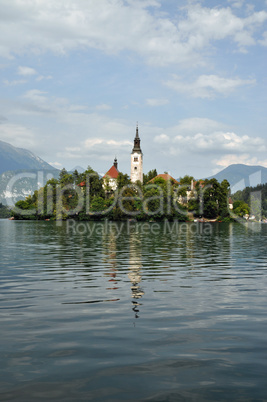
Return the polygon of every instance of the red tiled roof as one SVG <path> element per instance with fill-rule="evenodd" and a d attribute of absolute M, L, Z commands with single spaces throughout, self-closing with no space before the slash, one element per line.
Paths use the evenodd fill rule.
<path fill-rule="evenodd" d="M 149 181 L 153 182 L 156 179 L 161 178 L 165 180 L 166 181 L 171 180 L 175 183 L 178 183 L 178 181 L 168 174 L 160 174 L 158 175 L 151 180 Z"/>
<path fill-rule="evenodd" d="M 115 167 L 114 164 L 104 176 L 105 177 L 114 178 L 112 179 L 117 179 L 119 172 Z"/>

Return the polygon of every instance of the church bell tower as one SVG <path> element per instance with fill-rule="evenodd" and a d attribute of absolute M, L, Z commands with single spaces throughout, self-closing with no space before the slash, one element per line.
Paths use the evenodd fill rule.
<path fill-rule="evenodd" d="M 140 140 L 138 130 L 138 125 L 137 123 L 136 130 L 136 135 L 134 139 L 134 146 L 131 155 L 131 181 L 134 183 L 138 181 L 142 182 L 143 184 L 143 154 L 141 150 L 140 144 Z"/>

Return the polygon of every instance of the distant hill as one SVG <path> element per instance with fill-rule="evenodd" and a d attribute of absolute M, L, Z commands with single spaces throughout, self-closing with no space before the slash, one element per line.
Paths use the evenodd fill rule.
<path fill-rule="evenodd" d="M 208 179 L 215 178 L 220 182 L 225 179 L 230 183 L 231 188 L 231 192 L 234 193 L 239 190 L 243 190 L 246 187 L 253 187 L 259 184 L 263 184 L 267 183 L 267 168 L 260 166 L 250 166 L 242 164 L 232 164 L 218 173 L 212 176 L 208 177 Z"/>
<path fill-rule="evenodd" d="M 53 177 L 57 178 L 59 174 L 59 170 L 55 168 L 31 152 L 25 149 L 15 147 L 5 142 L 0 141 L 0 203 L 9 205 L 14 203 L 20 199 L 23 199 L 45 184 L 47 180 Z"/>
<path fill-rule="evenodd" d="M 8 143 L 0 141 L 0 174 L 9 171 L 13 171 L 29 169 L 35 169 L 56 171 L 57 170 L 46 162 L 26 149 L 20 148 L 15 147 Z"/>

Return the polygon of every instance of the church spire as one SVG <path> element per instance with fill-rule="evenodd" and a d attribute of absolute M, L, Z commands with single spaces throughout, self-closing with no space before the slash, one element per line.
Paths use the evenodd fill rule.
<path fill-rule="evenodd" d="M 117 158 L 115 155 L 114 163 L 113 164 L 116 169 L 118 169 L 118 163 Z"/>
<path fill-rule="evenodd" d="M 136 124 L 136 138 L 139 138 L 138 127 L 138 121 Z"/>
<path fill-rule="evenodd" d="M 138 129 L 138 124 L 137 122 L 136 129 L 136 135 L 134 141 L 133 153 L 134 152 L 140 152 L 140 153 L 142 152 L 140 146 L 140 139 Z"/>

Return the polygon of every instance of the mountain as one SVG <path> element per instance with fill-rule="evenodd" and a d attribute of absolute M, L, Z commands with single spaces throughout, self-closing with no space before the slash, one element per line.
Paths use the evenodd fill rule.
<path fill-rule="evenodd" d="M 26 149 L 20 148 L 15 147 L 8 143 L 0 141 L 0 174 L 1 174 L 7 171 L 13 171 L 29 169 L 36 169 L 43 170 L 43 169 L 47 170 L 56 171 L 56 169 L 43 160 Z"/>
<path fill-rule="evenodd" d="M 250 166 L 242 164 L 232 164 L 218 173 L 212 176 L 208 177 L 208 179 L 215 178 L 220 182 L 225 179 L 230 183 L 232 193 L 235 193 L 236 191 L 244 189 L 246 187 L 253 187 L 259 184 L 263 184 L 267 183 L 267 168 L 260 166 Z"/>
<path fill-rule="evenodd" d="M 53 177 L 58 178 L 59 174 L 59 170 L 53 167 L 43 160 L 29 151 L 25 149 L 15 147 L 5 142 L 0 141 L 0 202 L 4 205 L 14 205 L 16 201 L 23 199 L 27 196 L 33 194 L 35 190 L 45 185 L 46 182 Z"/>

